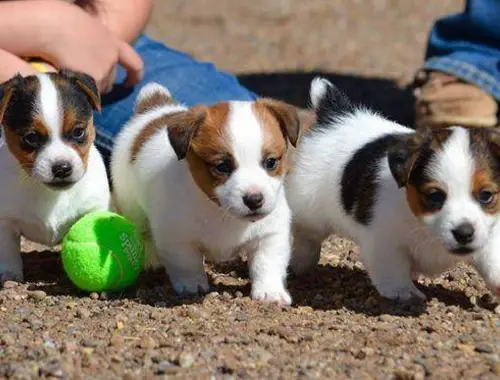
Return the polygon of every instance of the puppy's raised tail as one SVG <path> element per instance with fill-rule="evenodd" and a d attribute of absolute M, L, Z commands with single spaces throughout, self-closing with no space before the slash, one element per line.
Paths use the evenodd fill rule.
<path fill-rule="evenodd" d="M 150 111 L 154 109 L 165 105 L 174 104 L 179 104 L 173 98 L 169 90 L 165 87 L 155 82 L 151 82 L 142 87 L 137 96 L 135 104 L 135 110 L 136 114 L 142 114 Z"/>
<path fill-rule="evenodd" d="M 345 93 L 325 78 L 320 77 L 316 77 L 311 81 L 310 92 L 310 100 L 312 108 L 316 111 L 316 126 L 326 126 L 342 117 L 349 115 L 355 112 L 355 107 Z"/>

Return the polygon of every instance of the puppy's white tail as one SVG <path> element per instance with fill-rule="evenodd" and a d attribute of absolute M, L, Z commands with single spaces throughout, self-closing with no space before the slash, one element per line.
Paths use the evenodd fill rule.
<path fill-rule="evenodd" d="M 135 112 L 139 114 L 147 112 L 152 109 L 166 105 L 178 103 L 173 99 L 169 90 L 165 87 L 155 82 L 151 82 L 142 87 L 137 96 L 135 106 Z"/>
<path fill-rule="evenodd" d="M 312 106 L 316 113 L 317 121 L 317 125 L 326 125 L 338 116 L 344 116 L 353 113 L 355 108 L 347 96 L 339 89 L 336 86 L 326 79 L 321 77 L 317 77 L 312 80 L 310 88 L 310 101 Z"/>

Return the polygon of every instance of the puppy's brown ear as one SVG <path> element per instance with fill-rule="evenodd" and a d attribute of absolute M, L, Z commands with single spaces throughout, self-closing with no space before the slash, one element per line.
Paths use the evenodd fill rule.
<path fill-rule="evenodd" d="M 419 156 L 420 150 L 424 144 L 429 140 L 429 132 L 425 131 L 423 132 L 419 132 L 397 137 L 397 139 L 393 145 L 388 148 L 388 161 L 390 170 L 399 188 L 404 187 L 407 185 L 410 175 Z"/>
<path fill-rule="evenodd" d="M 205 121 L 208 114 L 208 108 L 205 106 L 196 106 L 185 112 L 181 112 L 170 115 L 167 121 L 167 127 L 169 140 L 179 161 L 185 158 L 189 149 L 193 137 Z"/>
<path fill-rule="evenodd" d="M 285 137 L 288 138 L 292 145 L 295 147 L 299 138 L 300 130 L 300 121 L 298 113 L 298 109 L 294 106 L 281 101 L 265 98 L 257 99 L 256 103 L 263 106 L 276 118 Z"/>
<path fill-rule="evenodd" d="M 9 80 L 0 85 L 0 123 L 1 125 L 5 112 L 14 92 L 18 87 L 22 85 L 23 81 L 23 77 L 18 74 Z"/>
<path fill-rule="evenodd" d="M 94 109 L 100 112 L 101 110 L 101 100 L 99 91 L 97 85 L 95 81 L 91 76 L 84 73 L 65 69 L 59 71 L 59 75 L 67 79 L 74 85 L 82 91 L 86 96 Z"/>

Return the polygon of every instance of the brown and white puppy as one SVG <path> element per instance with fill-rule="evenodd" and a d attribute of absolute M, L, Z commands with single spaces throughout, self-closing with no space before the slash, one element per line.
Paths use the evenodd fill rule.
<path fill-rule="evenodd" d="M 203 265 L 204 258 L 217 261 L 226 260 L 243 251 L 248 254 L 253 298 L 289 303 L 291 299 L 285 287 L 286 275 L 290 252 L 290 212 L 283 189 L 283 180 L 287 167 L 286 155 L 289 143 L 296 144 L 299 131 L 299 121 L 295 108 L 277 100 L 261 99 L 254 102 L 222 102 L 209 107 L 200 105 L 190 109 L 173 101 L 168 91 L 154 82 L 141 90 L 137 100 L 136 113 L 117 138 L 111 164 L 113 184 L 119 211 L 136 223 L 144 233 L 150 231 L 152 239 L 148 245 L 148 266 L 153 266 L 156 260 L 165 267 L 176 293 L 196 293 L 200 290 L 207 291 L 209 287 Z"/>
<path fill-rule="evenodd" d="M 59 73 L 41 74 L 25 77 L 17 76 L 0 86 L 0 121 L 2 128 L 2 138 L 0 142 L 0 275 L 2 280 L 13 279 L 20 280 L 24 277 L 20 253 L 20 234 L 43 245 L 57 245 L 75 220 L 91 211 L 109 208 L 109 189 L 104 165 L 100 155 L 93 144 L 95 135 L 93 124 L 93 111 L 100 108 L 100 97 L 93 79 L 85 74 L 64 70 Z"/>
<path fill-rule="evenodd" d="M 412 274 L 437 275 L 448 269 L 460 260 L 471 261 L 496 295 L 500 292 L 500 131 L 483 128 L 470 130 L 458 127 L 439 130 L 417 132 L 386 119 L 364 108 L 357 107 L 338 89 L 325 79 L 317 78 L 311 84 L 311 99 L 318 121 L 302 139 L 297 154 L 295 167 L 287 181 L 287 196 L 294 215 L 294 249 L 291 268 L 296 272 L 303 272 L 316 264 L 319 258 L 322 240 L 332 233 L 340 233 L 355 240 L 360 246 L 360 255 L 373 283 L 382 295 L 389 298 L 407 299 L 413 296 L 424 298 L 423 294 L 413 283 Z"/>

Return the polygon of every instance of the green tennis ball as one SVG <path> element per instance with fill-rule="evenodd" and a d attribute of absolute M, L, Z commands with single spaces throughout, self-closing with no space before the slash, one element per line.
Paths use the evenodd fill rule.
<path fill-rule="evenodd" d="M 64 269 L 71 281 L 79 288 L 86 291 L 116 291 L 121 290 L 133 284 L 139 275 L 144 265 L 144 245 L 140 234 L 132 223 L 120 215 L 110 212 L 99 211 L 88 214 L 75 223 L 63 240 L 62 247 L 62 261 Z"/>

